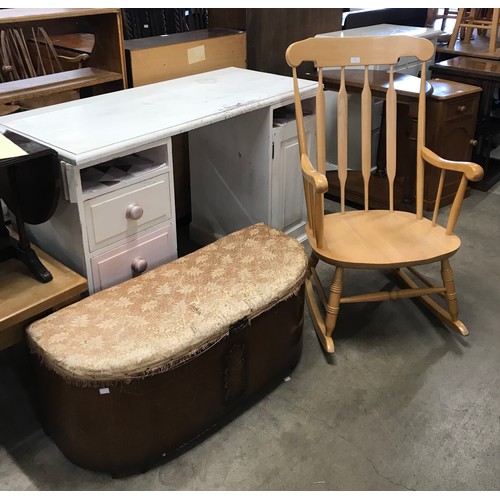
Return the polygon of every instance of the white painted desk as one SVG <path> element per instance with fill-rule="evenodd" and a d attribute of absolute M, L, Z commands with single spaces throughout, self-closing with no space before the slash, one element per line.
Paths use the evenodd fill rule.
<path fill-rule="evenodd" d="M 11 115 L 0 119 L 0 126 L 29 137 L 56 150 L 61 158 L 64 192 L 55 214 L 47 223 L 31 227 L 32 238 L 36 244 L 65 264 L 87 277 L 91 293 L 140 273 L 146 264 L 149 269 L 177 257 L 171 136 L 189 131 L 192 189 L 192 236 L 203 244 L 252 223 L 263 221 L 297 236 L 303 232 L 304 216 L 294 120 L 288 110 L 293 101 L 292 78 L 236 68 L 227 68 Z M 299 84 L 305 100 L 314 96 L 315 83 L 303 80 Z M 315 129 L 310 116 L 310 132 Z"/>

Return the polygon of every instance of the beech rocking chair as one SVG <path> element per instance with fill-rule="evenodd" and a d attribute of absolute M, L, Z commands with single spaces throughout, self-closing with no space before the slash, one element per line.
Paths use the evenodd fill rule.
<path fill-rule="evenodd" d="M 441 321 L 464 336 L 468 335 L 468 330 L 458 318 L 457 297 L 452 269 L 449 260 L 459 249 L 461 242 L 454 232 L 468 181 L 479 181 L 484 173 L 482 167 L 474 163 L 444 160 L 425 146 L 425 97 L 426 61 L 433 57 L 434 45 L 426 39 L 407 36 L 379 36 L 375 37 L 311 38 L 294 43 L 286 50 L 286 60 L 293 70 L 296 115 L 300 156 L 308 218 L 306 230 L 311 249 L 306 280 L 306 299 L 318 337 L 325 351 L 334 352 L 333 333 L 341 304 L 419 297 Z M 394 210 L 394 183 L 396 172 L 396 107 L 397 97 L 394 85 L 394 66 L 400 57 L 416 56 L 422 63 L 419 99 L 416 180 L 416 213 Z M 369 210 L 369 186 L 371 167 L 371 123 L 372 97 L 369 82 L 369 65 L 389 64 L 389 83 L 386 99 L 386 165 L 389 188 L 389 210 Z M 364 82 L 361 98 L 361 158 L 364 189 L 364 210 L 345 210 L 345 189 L 348 172 L 347 143 L 348 102 L 345 79 L 345 67 L 364 67 Z M 326 177 L 325 99 L 322 80 L 324 67 L 331 68 L 340 67 L 341 78 L 337 108 L 338 173 L 340 184 L 340 212 L 324 215 L 324 193 L 329 189 Z M 313 62 L 318 69 L 318 88 L 316 98 L 317 137 L 315 158 L 310 157 L 307 149 L 301 101 L 298 89 L 297 68 L 304 61 Z M 383 291 L 342 297 L 344 270 L 349 268 L 384 269 L 393 270 L 405 288 L 392 291 Z M 461 172 L 462 176 L 445 227 L 436 223 L 446 171 Z M 435 206 L 431 220 L 423 216 L 424 162 L 441 170 Z M 328 298 L 315 270 L 319 260 L 335 266 L 335 270 Z M 441 262 L 442 287 L 435 285 L 414 267 L 435 262 Z M 437 294 L 437 300 L 430 298 L 431 294 Z"/>

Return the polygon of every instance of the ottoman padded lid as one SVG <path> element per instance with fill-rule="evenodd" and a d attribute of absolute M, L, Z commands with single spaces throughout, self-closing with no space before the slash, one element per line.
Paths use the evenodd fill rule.
<path fill-rule="evenodd" d="M 130 379 L 168 370 L 202 352 L 229 333 L 230 326 L 244 318 L 251 319 L 298 291 L 305 278 L 307 259 L 303 246 L 293 238 L 264 224 L 257 224 L 231 234 L 193 253 L 152 270 L 138 277 L 97 293 L 31 324 L 27 329 L 27 337 L 30 347 L 49 368 L 66 378 L 82 385 Z"/>

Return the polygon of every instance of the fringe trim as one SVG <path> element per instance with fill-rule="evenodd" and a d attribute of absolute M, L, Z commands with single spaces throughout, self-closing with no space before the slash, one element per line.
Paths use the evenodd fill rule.
<path fill-rule="evenodd" d="M 51 361 L 50 357 L 36 344 L 27 335 L 27 343 L 30 350 L 31 354 L 35 356 L 41 364 L 51 371 L 62 377 L 65 382 L 78 387 L 87 388 L 111 387 L 120 384 L 128 384 L 132 382 L 169 371 L 187 363 L 192 359 L 204 353 L 216 345 L 231 334 L 229 330 L 216 333 L 216 337 L 191 351 L 157 366 L 150 367 L 137 373 L 125 374 L 120 374 L 113 378 L 106 377 L 100 378 L 97 376 L 92 378 L 79 376 L 72 372 Z M 259 310 L 247 317 L 249 326 L 252 320 L 262 314 L 272 309 L 278 304 L 298 295 L 304 285 L 307 268 L 305 269 L 298 285 L 296 283 L 293 288 L 282 297 L 271 302 L 266 307 Z"/>

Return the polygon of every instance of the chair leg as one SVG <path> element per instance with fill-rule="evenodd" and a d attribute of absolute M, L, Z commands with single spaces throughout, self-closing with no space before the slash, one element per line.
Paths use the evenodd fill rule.
<path fill-rule="evenodd" d="M 330 289 L 330 294 L 327 307 L 326 322 L 326 335 L 330 337 L 335 327 L 339 311 L 340 301 L 342 291 L 343 283 L 343 267 L 336 267 L 334 275 Z"/>
<path fill-rule="evenodd" d="M 311 319 L 315 328 L 316 333 L 324 350 L 330 353 L 334 353 L 334 344 L 331 337 L 336 323 L 339 307 L 342 288 L 343 268 L 336 268 L 330 291 L 330 296 L 327 304 L 325 294 L 323 290 L 316 290 L 322 301 L 326 309 L 326 319 L 322 314 L 318 305 L 317 296 L 315 292 L 314 285 L 315 275 L 314 271 L 319 259 L 312 251 L 309 260 L 305 283 L 306 289 L 306 300 L 309 310 Z M 321 282 L 316 285 L 321 287 Z"/>
<path fill-rule="evenodd" d="M 449 259 L 444 259 L 441 263 L 441 274 L 444 285 L 446 289 L 446 293 L 445 297 L 448 305 L 448 308 L 452 321 L 456 321 L 458 317 L 458 306 L 456 290 L 455 288 L 453 271 L 449 262 Z"/>
<path fill-rule="evenodd" d="M 330 289 L 330 293 L 327 307 L 326 308 L 326 315 L 325 328 L 326 326 L 325 336 L 331 339 L 332 333 L 336 325 L 339 312 L 339 308 L 343 285 L 343 273 L 344 269 L 341 267 L 336 267 L 334 275 Z"/>
<path fill-rule="evenodd" d="M 441 272 L 443 284 L 446 289 L 445 299 L 447 301 L 451 324 L 462 336 L 468 336 L 469 332 L 467 328 L 458 318 L 458 304 L 453 271 L 448 258 L 441 261 Z"/>
<path fill-rule="evenodd" d="M 461 28 L 460 24 L 461 25 L 464 17 L 465 11 L 465 9 L 459 7 L 458 11 L 455 25 L 451 35 L 448 43 L 448 47 L 453 50 L 456 42 L 460 34 Z M 461 38 L 463 38 L 462 35 Z"/>

